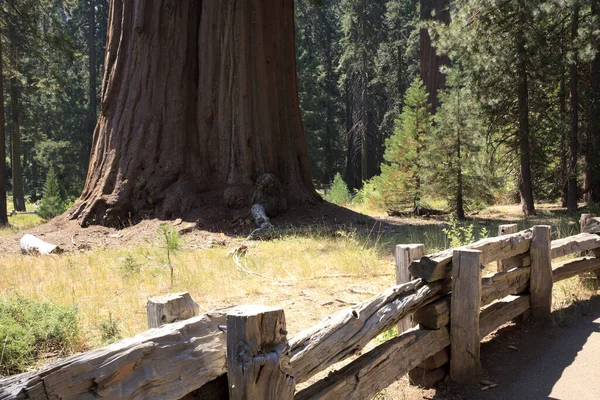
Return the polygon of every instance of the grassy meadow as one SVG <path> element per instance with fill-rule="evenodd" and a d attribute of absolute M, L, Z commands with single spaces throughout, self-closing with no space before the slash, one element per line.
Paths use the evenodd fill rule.
<path fill-rule="evenodd" d="M 309 327 L 343 307 L 365 300 L 395 283 L 393 253 L 395 245 L 401 243 L 424 243 L 430 252 L 448 247 L 454 235 L 466 243 L 496 233 L 499 223 L 517 222 L 520 229 L 541 223 L 553 225 L 553 239 L 577 233 L 579 229 L 578 224 L 551 211 L 542 212 L 534 219 L 522 219 L 514 208 L 495 207 L 465 224 L 437 220 L 409 219 L 392 230 L 383 230 L 376 225 L 370 230 L 345 229 L 335 232 L 314 228 L 300 230 L 266 241 L 250 241 L 235 239 L 225 246 L 219 245 L 203 249 L 186 246 L 185 237 L 179 239 L 180 250 L 171 254 L 175 285 L 171 286 L 167 254 L 158 231 L 155 238 L 137 247 L 102 249 L 44 257 L 9 255 L 0 256 L 0 300 L 6 304 L 21 298 L 76 310 L 78 339 L 70 342 L 72 346 L 59 354 L 97 347 L 144 331 L 147 325 L 145 305 L 149 297 L 187 290 L 203 311 L 235 305 L 256 303 L 284 307 L 290 335 Z M 575 278 L 558 284 L 554 292 L 556 308 L 569 305 L 593 294 Z M 8 234 L 42 222 L 35 215 L 21 214 L 11 217 L 10 233 L 5 229 L 1 234 Z M 489 265 L 485 272 L 492 272 L 496 266 Z M 58 353 L 49 351 L 49 358 Z"/>

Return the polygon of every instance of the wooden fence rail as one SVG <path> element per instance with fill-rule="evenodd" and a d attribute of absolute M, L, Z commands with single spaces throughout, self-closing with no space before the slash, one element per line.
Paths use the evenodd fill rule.
<path fill-rule="evenodd" d="M 124 398 L 132 399 L 233 398 L 360 399 L 369 398 L 407 373 L 416 381 L 430 384 L 444 377 L 449 370 L 452 378 L 460 382 L 475 382 L 480 373 L 479 340 L 505 323 L 532 310 L 535 318 L 546 319 L 550 314 L 550 301 L 553 282 L 600 269 L 600 237 L 593 233 L 585 233 L 550 242 L 548 226 L 537 226 L 531 229 L 484 240 L 463 247 L 427 255 L 422 245 L 401 246 L 397 252 L 398 284 L 364 302 L 331 315 L 315 326 L 299 333 L 288 341 L 283 310 L 259 306 L 244 306 L 217 311 L 159 327 L 101 349 L 76 355 L 48 365 L 39 370 L 0 379 L 0 400 L 25 399 Z M 411 316 L 412 320 L 400 328 L 399 336 L 385 342 L 356 358 L 343 367 L 299 391 L 294 386 L 337 363 L 358 353 L 377 336 Z M 499 272 L 481 278 L 481 265 L 498 262 Z M 550 260 L 574 253 L 579 257 L 552 265 Z M 152 326 L 160 325 L 164 317 L 152 317 Z M 588 218 L 586 223 L 600 225 L 600 219 Z M 409 274 L 417 279 L 404 282 Z M 198 313 L 189 298 L 193 314 Z M 408 330 L 414 322 L 420 326 Z M 163 302 L 153 299 L 163 309 Z M 593 251 L 593 256 L 583 254 Z"/>

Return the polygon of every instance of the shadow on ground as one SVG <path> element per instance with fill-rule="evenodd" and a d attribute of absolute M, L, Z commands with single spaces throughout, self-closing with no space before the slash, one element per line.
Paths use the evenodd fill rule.
<path fill-rule="evenodd" d="M 482 344 L 481 351 L 483 379 L 499 385 L 493 389 L 482 390 L 484 385 L 461 386 L 453 383 L 449 383 L 438 388 L 435 399 L 474 399 L 497 400 L 520 399 L 574 399 L 583 400 L 600 398 L 600 388 L 597 384 L 597 379 L 600 368 L 600 296 L 594 296 L 590 300 L 573 304 L 571 307 L 553 312 L 554 321 L 561 320 L 561 324 L 538 324 L 530 322 L 508 326 L 498 331 L 492 340 Z"/>

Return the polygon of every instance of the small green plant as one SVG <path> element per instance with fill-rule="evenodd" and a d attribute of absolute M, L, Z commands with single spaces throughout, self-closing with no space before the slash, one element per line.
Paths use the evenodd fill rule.
<path fill-rule="evenodd" d="M 450 224 L 448 228 L 444 228 L 443 231 L 446 235 L 449 242 L 449 247 L 452 248 L 459 247 L 475 242 L 474 232 L 474 228 L 472 224 L 469 224 L 464 226 L 460 226 L 456 217 L 453 214 L 450 219 Z M 487 229 L 486 229 L 481 231 L 487 234 Z"/>
<path fill-rule="evenodd" d="M 104 344 L 109 344 L 114 342 L 122 338 L 121 332 L 120 321 L 112 318 L 112 313 L 109 312 L 108 319 L 101 322 L 99 326 L 101 333 L 102 340 Z"/>
<path fill-rule="evenodd" d="M 60 356 L 64 356 L 79 350 L 81 342 L 78 335 L 77 308 L 73 306 L 63 306 L 45 302 L 40 302 L 18 296 L 16 298 L 6 301 L 0 302 L 0 376 L 15 374 L 24 372 L 35 364 L 43 354 L 49 354 Z"/>
<path fill-rule="evenodd" d="M 347 186 L 342 177 L 339 171 L 335 176 L 332 185 L 331 189 L 325 194 L 325 200 L 335 204 L 341 205 L 349 203 L 351 200 L 351 196 L 348 190 Z"/>
<path fill-rule="evenodd" d="M 174 284 L 174 266 L 171 259 L 171 255 L 176 252 L 182 248 L 183 244 L 176 229 L 166 224 L 162 224 L 164 225 L 160 225 L 157 231 L 161 244 L 161 248 L 165 250 L 167 259 L 167 265 L 170 270 L 171 286 L 175 285 Z"/>
<path fill-rule="evenodd" d="M 51 166 L 47 173 L 45 185 L 43 191 L 43 195 L 36 213 L 45 219 L 50 219 L 58 215 L 63 213 L 66 209 L 64 195 L 63 196 L 64 191 L 61 187 L 55 171 Z"/>
<path fill-rule="evenodd" d="M 121 263 L 120 263 L 119 267 L 123 274 L 128 277 L 137 275 L 141 272 L 141 268 L 142 264 L 138 263 L 134 257 L 129 253 L 125 258 L 121 259 Z"/>

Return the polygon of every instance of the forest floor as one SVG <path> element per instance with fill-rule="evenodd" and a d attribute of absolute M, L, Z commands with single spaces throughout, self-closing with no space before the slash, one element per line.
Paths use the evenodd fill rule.
<path fill-rule="evenodd" d="M 277 228 L 269 237 L 258 240 L 247 239 L 252 230 L 248 217 L 240 216 L 208 226 L 201 221 L 168 221 L 148 220 L 121 230 L 99 227 L 82 228 L 74 221 L 66 221 L 60 217 L 36 227 L 27 226 L 19 232 L 0 232 L 0 301 L 20 296 L 61 304 L 77 305 L 81 334 L 86 348 L 94 348 L 115 340 L 142 332 L 146 327 L 145 303 L 149 297 L 188 290 L 203 311 L 242 304 L 266 304 L 284 308 L 290 336 L 317 323 L 325 317 L 345 307 L 365 300 L 395 284 L 393 246 L 402 243 L 424 243 L 429 252 L 448 247 L 448 238 L 443 229 L 449 227 L 449 221 L 443 217 L 428 218 L 390 217 L 383 212 L 356 210 L 330 205 L 323 206 L 291 211 L 285 216 L 272 219 Z M 473 216 L 467 223 L 473 225 L 473 240 L 486 231 L 494 235 L 500 223 L 519 223 L 519 229 L 542 223 L 553 225 L 553 239 L 579 232 L 578 222 L 564 217 L 564 210 L 554 205 L 538 205 L 538 217 L 523 219 L 518 206 L 495 206 Z M 453 398 L 452 388 L 424 390 L 409 386 L 405 377 L 377 396 L 381 399 Z M 19 249 L 19 240 L 26 231 L 63 248 L 64 254 L 45 257 L 22 256 Z M 171 286 L 165 251 L 157 231 L 162 224 L 168 224 L 182 233 L 181 248 L 172 258 L 176 281 Z M 556 310 L 590 298 L 592 294 L 572 279 L 564 282 L 555 293 L 554 305 Z M 105 330 L 107 321 L 116 328 L 108 336 Z M 235 249 L 243 257 L 233 257 Z"/>

